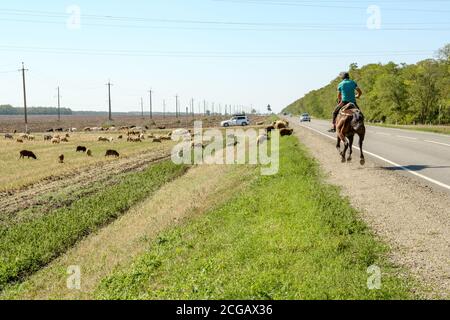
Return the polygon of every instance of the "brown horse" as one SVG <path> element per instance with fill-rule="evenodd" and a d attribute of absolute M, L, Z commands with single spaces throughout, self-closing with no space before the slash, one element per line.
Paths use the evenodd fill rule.
<path fill-rule="evenodd" d="M 364 123 L 364 117 L 361 111 L 355 105 L 350 103 L 342 108 L 338 116 L 336 121 L 337 125 L 336 127 L 337 135 L 337 143 L 336 147 L 338 150 L 342 158 L 342 162 L 351 161 L 352 159 L 354 135 L 357 134 L 359 137 L 360 159 L 360 164 L 365 166 L 365 159 L 363 151 L 363 143 L 365 138 L 366 130 Z M 345 146 L 342 152 L 340 144 L 342 140 Z M 349 150 L 349 155 L 346 159 L 347 150 Z"/>

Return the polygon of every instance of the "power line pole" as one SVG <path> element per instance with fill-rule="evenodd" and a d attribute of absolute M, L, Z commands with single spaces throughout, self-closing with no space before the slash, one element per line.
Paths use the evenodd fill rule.
<path fill-rule="evenodd" d="M 192 98 L 191 101 L 191 110 L 193 119 L 195 119 L 195 115 L 194 98 Z"/>
<path fill-rule="evenodd" d="M 57 91 L 57 95 L 58 95 L 57 99 L 58 103 L 58 121 L 61 121 L 61 112 L 60 97 L 60 88 L 58 85 Z"/>
<path fill-rule="evenodd" d="M 179 111 L 178 106 L 178 97 L 179 99 L 178 95 L 175 96 L 176 100 L 176 118 L 179 118 L 179 116 L 178 109 Z"/>
<path fill-rule="evenodd" d="M 164 98 L 163 103 L 163 117 L 165 120 L 166 116 L 166 101 Z"/>
<path fill-rule="evenodd" d="M 149 90 L 150 100 L 150 119 L 153 119 L 153 113 L 152 98 L 152 92 L 153 94 L 152 90 Z"/>
<path fill-rule="evenodd" d="M 111 93 L 111 89 L 112 83 L 111 85 L 110 80 L 107 84 L 108 90 L 108 97 L 109 113 L 109 121 L 112 121 L 112 108 Z"/>
<path fill-rule="evenodd" d="M 205 117 L 207 113 L 206 106 L 206 100 L 204 100 L 204 115 Z"/>
<path fill-rule="evenodd" d="M 28 71 L 28 69 L 25 69 L 24 64 L 22 61 L 22 69 L 18 70 L 22 72 L 23 88 L 24 106 L 24 110 L 25 128 L 26 130 L 24 131 L 28 132 L 28 122 L 27 107 L 26 88 L 25 71 Z"/>

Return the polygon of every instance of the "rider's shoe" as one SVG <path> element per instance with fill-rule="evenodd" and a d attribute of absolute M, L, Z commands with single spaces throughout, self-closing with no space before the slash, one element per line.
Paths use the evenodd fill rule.
<path fill-rule="evenodd" d="M 337 132 L 336 131 L 336 128 L 330 128 L 332 129 L 328 130 L 328 132 L 333 133 Z"/>

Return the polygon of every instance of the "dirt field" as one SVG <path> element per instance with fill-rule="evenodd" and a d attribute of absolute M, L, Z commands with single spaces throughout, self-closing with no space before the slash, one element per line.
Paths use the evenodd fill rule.
<path fill-rule="evenodd" d="M 62 128 L 66 129 L 73 128 L 82 129 L 86 127 L 100 127 L 108 125 L 107 116 L 100 116 L 96 115 L 90 116 L 62 116 L 61 122 L 58 122 L 56 116 L 30 116 L 28 127 L 33 132 L 45 132 L 49 129 Z M 158 116 L 154 117 L 153 121 L 147 117 L 144 119 L 138 116 L 114 116 L 113 124 L 118 127 L 123 126 L 147 126 L 153 130 L 160 126 L 164 126 L 170 129 L 182 127 L 189 127 L 193 125 L 194 117 L 181 116 L 178 120 L 175 116 L 169 116 L 165 118 Z M 0 116 L 0 133 L 8 133 L 16 131 L 21 132 L 25 131 L 24 120 L 23 116 Z M 202 120 L 204 127 L 214 127 L 219 125 L 221 121 L 231 118 L 228 116 L 214 116 L 206 117 L 195 115 L 195 121 Z M 267 117 L 255 116 L 250 116 L 251 122 L 257 122 L 265 119 Z"/>

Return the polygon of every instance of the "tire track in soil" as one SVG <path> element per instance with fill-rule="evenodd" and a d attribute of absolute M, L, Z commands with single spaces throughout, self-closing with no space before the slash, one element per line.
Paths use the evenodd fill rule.
<path fill-rule="evenodd" d="M 45 196 L 56 192 L 70 194 L 70 190 L 75 190 L 79 191 L 78 196 L 67 200 L 62 203 L 63 206 L 67 206 L 80 197 L 87 194 L 92 193 L 92 187 L 96 184 L 100 183 L 105 186 L 117 183 L 113 180 L 120 174 L 143 171 L 150 164 L 166 160 L 171 158 L 170 147 L 167 147 L 155 150 L 140 153 L 129 157 L 125 157 L 118 160 L 105 163 L 99 163 L 83 168 L 77 169 L 70 173 L 59 176 L 51 176 L 39 182 L 14 191 L 0 192 L 0 225 L 7 223 L 11 220 L 14 220 L 17 213 L 28 208 L 35 207 L 54 207 L 55 203 L 51 205 L 52 197 L 44 198 Z"/>

